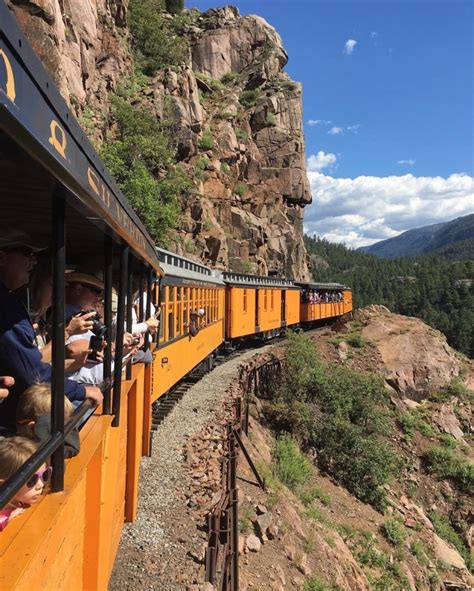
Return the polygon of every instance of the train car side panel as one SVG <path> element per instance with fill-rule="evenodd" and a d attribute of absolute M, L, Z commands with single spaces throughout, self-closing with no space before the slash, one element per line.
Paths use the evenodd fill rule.
<path fill-rule="evenodd" d="M 238 338 L 255 333 L 256 325 L 256 289 L 249 287 L 240 287 L 228 286 L 226 290 L 227 294 L 227 308 L 226 312 L 227 318 L 227 324 L 226 339 L 232 339 Z"/>
<path fill-rule="evenodd" d="M 299 290 L 294 289 L 290 289 L 285 291 L 285 309 L 286 307 L 285 317 L 286 325 L 289 326 L 300 323 L 300 294 Z"/>

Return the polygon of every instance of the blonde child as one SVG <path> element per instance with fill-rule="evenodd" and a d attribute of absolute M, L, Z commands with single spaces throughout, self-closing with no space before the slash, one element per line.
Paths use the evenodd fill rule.
<path fill-rule="evenodd" d="M 39 500 L 43 492 L 45 486 L 50 480 L 52 469 L 44 463 L 37 471 L 16 494 L 6 507 L 0 510 L 0 532 L 4 530 L 10 521 Z M 12 476 L 30 457 L 37 450 L 38 446 L 33 440 L 18 436 L 0 440 L 0 484 L 2 484 Z"/>
<path fill-rule="evenodd" d="M 23 436 L 41 442 L 49 439 L 51 432 L 51 423 L 50 418 L 52 398 L 51 393 L 51 387 L 49 383 L 41 382 L 32 385 L 21 394 L 18 401 L 16 418 L 17 424 L 17 433 Z M 73 431 L 65 438 L 64 457 L 67 458 L 75 456 L 79 452 L 80 446 L 78 431 Z M 74 411 L 74 407 L 68 398 L 64 397 L 64 419 L 66 423 L 71 417 Z"/>

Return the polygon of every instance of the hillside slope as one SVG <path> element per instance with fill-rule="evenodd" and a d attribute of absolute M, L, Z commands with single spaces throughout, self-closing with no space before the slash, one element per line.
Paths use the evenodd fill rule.
<path fill-rule="evenodd" d="M 393 258 L 403 256 L 413 256 L 430 253 L 442 249 L 459 242 L 474 239 L 474 214 L 454 219 L 449 222 L 431 225 L 409 230 L 393 238 L 378 242 L 370 246 L 362 247 L 358 250 L 368 253 L 387 258 Z"/>

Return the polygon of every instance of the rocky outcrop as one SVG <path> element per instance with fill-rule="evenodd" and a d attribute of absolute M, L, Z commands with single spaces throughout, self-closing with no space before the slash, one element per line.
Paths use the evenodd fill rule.
<path fill-rule="evenodd" d="M 24 32 L 56 83 L 63 97 L 74 106 L 90 104 L 94 105 L 107 104 L 108 94 L 129 71 L 131 57 L 127 44 L 122 41 L 126 33 L 125 29 L 128 0 L 27 0 L 7 0 Z"/>
<path fill-rule="evenodd" d="M 421 400 L 451 383 L 454 378 L 458 377 L 461 369 L 460 357 L 449 347 L 443 334 L 431 328 L 420 320 L 392 313 L 385 307 L 373 305 L 357 311 L 354 317 L 363 324 L 362 333 L 377 349 L 383 362 L 382 370 L 386 381 L 400 397 L 416 400 Z"/>
<path fill-rule="evenodd" d="M 219 268 L 308 279 L 309 275 L 303 238 L 303 211 L 311 199 L 306 173 L 300 85 L 292 81 L 283 70 L 288 58 L 279 35 L 266 21 L 256 16 L 241 16 L 236 8 L 228 7 L 203 13 L 190 10 L 181 34 L 190 42 L 189 62 L 174 70 L 159 72 L 133 100 L 155 113 L 157 118 L 171 124 L 179 161 L 195 181 L 196 190 L 182 199 L 182 215 L 173 238 L 174 250 Z M 130 77 L 133 63 L 127 20 L 128 0 L 9 0 L 21 26 L 55 80 L 62 94 L 80 117 L 87 133 L 100 142 L 107 134 L 110 93 Z"/>

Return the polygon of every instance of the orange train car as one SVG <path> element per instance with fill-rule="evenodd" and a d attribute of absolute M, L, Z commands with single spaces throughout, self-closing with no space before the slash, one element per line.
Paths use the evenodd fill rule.
<path fill-rule="evenodd" d="M 312 323 L 340 317 L 352 311 L 352 292 L 349 288 L 337 283 L 318 283 L 296 282 L 296 284 L 300 290 L 300 319 L 302 324 L 308 323 Z"/>
<path fill-rule="evenodd" d="M 254 337 L 268 339 L 280 334 L 286 327 L 299 325 L 300 317 L 300 301 L 299 290 L 290 280 L 274 277 L 261 277 L 253 275 L 225 272 L 222 277 L 226 285 L 226 341 L 230 342 L 249 337 Z"/>
<path fill-rule="evenodd" d="M 154 351 L 153 378 L 151 401 L 153 402 L 164 394 L 197 366 L 211 356 L 224 340 L 225 298 L 225 284 L 216 272 L 197 262 L 162 249 L 157 249 L 160 265 L 164 275 L 160 284 L 160 329 L 158 342 Z M 189 328 L 194 321 L 196 333 L 193 337 Z"/>

